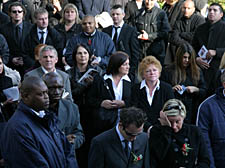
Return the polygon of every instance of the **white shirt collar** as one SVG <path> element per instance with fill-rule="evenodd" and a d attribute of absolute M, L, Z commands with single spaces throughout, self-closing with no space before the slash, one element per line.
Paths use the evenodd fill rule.
<path fill-rule="evenodd" d="M 50 72 L 48 71 L 47 71 L 42 65 L 41 67 L 45 75 L 46 74 Z M 53 72 L 56 72 L 56 68 L 55 68 Z"/>
<path fill-rule="evenodd" d="M 115 26 L 114 24 L 114 27 L 118 27 L 122 28 L 123 24 L 124 26 L 124 21 L 122 19 L 122 22 L 118 25 L 120 26 Z"/>
<path fill-rule="evenodd" d="M 38 112 L 34 111 L 36 110 L 31 109 L 38 117 L 42 118 L 46 115 L 44 110 L 42 110 Z"/>
<path fill-rule="evenodd" d="M 111 79 L 113 82 L 113 79 L 112 74 L 107 75 L 106 73 L 103 77 L 105 79 L 103 80 Z M 129 82 L 131 82 L 131 81 L 128 75 L 124 75 L 121 79 L 121 80 L 125 80 Z"/>
<path fill-rule="evenodd" d="M 94 36 L 96 32 L 96 28 L 92 34 L 89 34 L 85 32 L 83 33 L 87 36 Z"/>
<path fill-rule="evenodd" d="M 119 128 L 119 124 L 116 125 L 116 130 L 121 142 L 123 142 L 124 139 L 125 141 L 125 139 L 121 133 L 120 132 Z"/>
<path fill-rule="evenodd" d="M 38 32 L 42 32 L 46 33 L 47 32 L 47 28 L 43 29 L 42 30 L 37 27 L 37 32 L 40 33 Z"/>
<path fill-rule="evenodd" d="M 142 80 L 140 87 L 141 90 L 143 87 L 148 87 L 145 80 Z M 159 90 L 160 88 L 160 82 L 159 78 L 156 85 L 156 89 Z"/>

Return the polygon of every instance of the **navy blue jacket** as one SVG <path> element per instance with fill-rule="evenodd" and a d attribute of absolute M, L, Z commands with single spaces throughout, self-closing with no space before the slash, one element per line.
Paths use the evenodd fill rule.
<path fill-rule="evenodd" d="M 208 98 L 199 106 L 197 119 L 196 123 L 201 129 L 206 143 L 210 158 L 210 168 L 224 168 L 225 166 L 224 157 L 225 159 L 225 116 L 225 97 L 223 94 L 223 88 L 221 87 L 216 90 L 216 94 L 213 95 Z"/>
<path fill-rule="evenodd" d="M 66 51 L 65 55 L 67 63 L 72 66 L 73 65 L 73 61 L 72 54 L 74 49 L 77 45 L 82 43 L 83 44 L 88 45 L 92 52 L 95 56 L 101 57 L 101 59 L 100 66 L 104 69 L 107 67 L 110 55 L 115 51 L 115 47 L 113 42 L 112 40 L 106 33 L 96 30 L 95 34 L 92 36 L 88 36 L 84 34 L 84 32 L 79 33 L 78 35 L 71 38 L 66 49 Z"/>
<path fill-rule="evenodd" d="M 45 117 L 43 118 L 38 117 L 28 106 L 21 102 L 18 107 L 18 108 L 6 125 L 5 129 L 3 130 L 0 147 L 2 151 L 2 155 L 7 165 L 11 168 L 23 168 L 30 167 L 34 168 L 38 167 L 45 168 L 76 168 L 78 167 L 73 153 L 72 153 L 70 144 L 65 137 L 59 130 L 56 126 L 55 121 L 55 116 L 51 113 L 46 113 Z"/>

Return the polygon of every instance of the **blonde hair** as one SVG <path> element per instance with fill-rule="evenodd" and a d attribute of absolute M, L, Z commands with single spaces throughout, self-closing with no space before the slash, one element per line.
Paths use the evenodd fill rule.
<path fill-rule="evenodd" d="M 139 63 L 138 70 L 138 76 L 139 80 L 143 80 L 143 76 L 144 72 L 148 67 L 148 66 L 152 64 L 155 65 L 155 66 L 159 71 L 161 74 L 162 68 L 160 61 L 158 60 L 153 56 L 147 56 Z"/>
<path fill-rule="evenodd" d="M 219 69 L 224 69 L 225 67 L 225 51 L 224 53 L 221 60 L 220 64 Z"/>
<path fill-rule="evenodd" d="M 71 9 L 75 10 L 76 15 L 75 22 L 76 24 L 80 23 L 79 14 L 77 7 L 73 4 L 71 3 L 69 3 L 65 5 L 62 12 L 62 19 L 60 21 L 61 23 L 65 23 L 65 18 L 64 18 L 66 10 Z"/>
<path fill-rule="evenodd" d="M 175 116 L 179 115 L 184 118 L 186 117 L 186 110 L 185 105 L 182 103 L 183 102 L 177 99 L 170 99 L 167 101 L 166 102 L 163 107 L 163 110 L 161 110 L 165 113 L 166 113 L 167 116 Z"/>

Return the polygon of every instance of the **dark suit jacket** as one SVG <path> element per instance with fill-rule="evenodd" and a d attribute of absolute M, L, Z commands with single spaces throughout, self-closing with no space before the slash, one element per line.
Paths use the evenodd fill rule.
<path fill-rule="evenodd" d="M 37 30 L 37 26 L 35 24 L 31 29 L 31 30 L 25 39 L 24 48 L 23 52 L 25 60 L 24 61 L 26 66 L 28 66 L 28 68 L 32 67 L 32 65 L 34 65 L 35 60 L 34 53 L 34 49 L 40 42 L 38 38 Z M 57 67 L 62 67 L 62 61 L 61 56 L 62 58 L 63 44 L 63 40 L 59 32 L 55 29 L 48 26 L 48 32 L 45 44 L 50 45 L 51 45 L 57 50 L 58 54 L 58 60 Z"/>
<path fill-rule="evenodd" d="M 62 84 L 64 84 L 64 88 L 66 92 L 69 92 L 68 100 L 69 98 L 69 100 L 73 100 L 72 97 L 70 82 L 68 74 L 60 70 L 56 69 L 56 71 L 62 78 L 64 83 Z M 44 74 L 44 72 L 40 66 L 39 68 L 37 68 L 31 71 L 27 72 L 24 76 L 24 78 L 25 78 L 29 76 L 34 76 L 42 78 Z"/>
<path fill-rule="evenodd" d="M 150 105 L 147 98 L 147 94 L 144 86 L 141 90 L 140 88 L 140 84 L 137 84 L 133 86 L 132 91 L 131 97 L 132 97 L 130 105 L 140 108 L 147 114 L 147 121 L 144 127 L 146 131 L 151 125 L 156 124 L 160 121 L 158 121 L 160 111 L 167 100 L 174 98 L 174 94 L 171 86 L 165 82 L 161 81 L 160 82 L 160 87 L 158 91 L 156 88 L 151 107 Z"/>
<path fill-rule="evenodd" d="M 103 100 L 115 100 L 115 95 L 113 90 L 112 81 L 109 79 L 108 79 L 104 81 L 103 77 L 97 76 L 96 77 L 93 82 L 87 95 L 87 105 L 88 103 L 90 109 L 92 109 L 91 112 L 91 113 L 93 116 L 93 128 L 95 127 L 97 128 L 93 129 L 93 132 L 96 132 L 95 136 L 96 135 L 102 132 L 112 128 L 114 125 L 110 127 L 102 127 L 103 123 L 99 116 L 99 111 Z M 123 80 L 123 92 L 122 99 L 125 103 L 126 106 L 129 106 L 130 97 L 131 93 L 131 82 L 129 82 L 125 80 Z M 109 110 L 105 109 L 105 112 L 113 113 L 112 116 L 113 118 L 117 119 L 117 111 L 118 109 Z M 105 82 L 108 85 L 109 91 L 106 87 Z M 109 92 L 110 90 L 110 94 Z"/>
<path fill-rule="evenodd" d="M 1 34 L 3 34 L 6 39 L 6 40 L 8 44 L 10 55 L 9 63 L 11 63 L 12 59 L 12 58 L 17 57 L 22 57 L 22 50 L 24 49 L 24 45 L 25 37 L 27 36 L 31 29 L 32 25 L 31 23 L 24 21 L 23 21 L 22 38 L 23 39 L 19 42 L 16 40 L 14 30 L 15 25 L 11 22 L 8 23 L 2 26 L 0 29 Z"/>
<path fill-rule="evenodd" d="M 124 24 L 119 35 L 116 47 L 117 52 L 118 51 L 123 51 L 127 53 L 129 55 L 130 59 L 130 76 L 132 81 L 134 79 L 135 71 L 137 70 L 139 61 L 141 58 L 140 59 L 141 51 L 141 47 L 137 37 L 138 36 L 137 33 L 136 29 L 124 23 Z M 109 27 L 103 29 L 103 32 L 107 33 L 111 38 L 112 36 L 112 32 L 113 26 L 109 26 Z"/>
<path fill-rule="evenodd" d="M 149 159 L 148 138 L 146 133 L 143 133 L 136 137 L 132 144 L 132 152 L 137 156 L 141 155 L 144 157 L 140 161 L 134 162 L 134 158 L 132 154 L 131 154 L 129 159 L 127 158 L 120 140 L 115 128 L 112 129 L 107 131 L 99 135 L 92 140 L 88 161 L 88 168 L 150 168 L 149 163 L 150 165 Z"/>

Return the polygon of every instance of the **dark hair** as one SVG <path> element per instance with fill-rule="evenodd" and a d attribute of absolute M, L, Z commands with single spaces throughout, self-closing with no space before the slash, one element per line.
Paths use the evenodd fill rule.
<path fill-rule="evenodd" d="M 122 124 L 124 128 L 126 128 L 131 124 L 133 124 L 138 128 L 142 126 L 142 124 L 144 124 L 147 119 L 146 113 L 144 113 L 141 109 L 134 107 L 128 107 L 130 108 L 125 108 L 121 109 L 120 114 L 120 121 Z"/>
<path fill-rule="evenodd" d="M 20 6 L 22 9 L 24 14 L 23 17 L 24 18 L 27 12 L 26 9 L 22 3 L 18 2 L 14 2 L 10 4 L 8 8 L 8 13 L 11 13 L 11 8 L 14 6 Z"/>
<path fill-rule="evenodd" d="M 106 71 L 106 74 L 110 75 L 108 74 L 110 74 L 114 75 L 119 73 L 119 69 L 122 64 L 128 59 L 129 59 L 129 57 L 126 53 L 121 51 L 116 51 L 118 52 L 113 53 L 110 58 L 109 61 Z"/>
<path fill-rule="evenodd" d="M 218 6 L 221 13 L 222 12 L 223 14 L 223 7 L 218 3 L 215 2 L 209 5 L 211 6 L 208 7 L 214 6 Z"/>
<path fill-rule="evenodd" d="M 82 44 L 77 44 L 77 45 L 74 49 L 72 55 L 72 57 L 75 67 L 77 63 L 76 59 L 76 55 L 79 47 L 82 47 L 87 50 L 87 51 L 89 55 L 89 64 L 90 62 L 90 58 L 91 60 L 92 53 L 89 47 L 85 44 L 81 43 Z"/>
<path fill-rule="evenodd" d="M 193 48 L 188 42 L 184 43 L 177 49 L 175 63 L 175 71 L 173 76 L 172 83 L 173 85 L 180 84 L 180 83 L 185 81 L 186 79 L 186 71 L 183 65 L 183 57 L 185 53 L 188 53 L 190 55 L 189 59 L 190 65 L 191 77 L 195 86 L 197 86 L 200 79 L 200 70 L 196 63 L 196 54 Z"/>
<path fill-rule="evenodd" d="M 123 12 L 124 14 L 124 10 L 122 6 L 123 5 L 117 4 L 115 5 L 110 9 L 112 10 L 121 9 Z"/>

